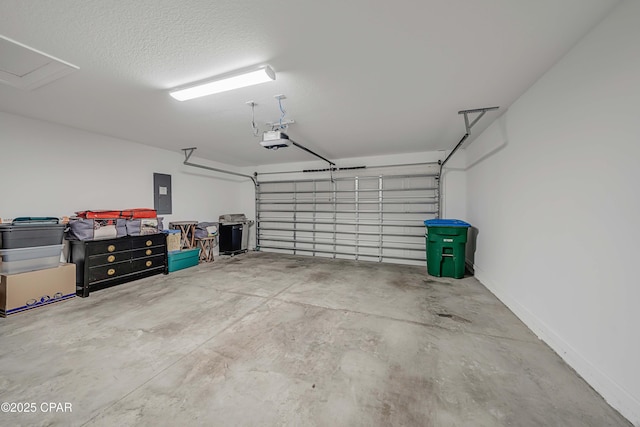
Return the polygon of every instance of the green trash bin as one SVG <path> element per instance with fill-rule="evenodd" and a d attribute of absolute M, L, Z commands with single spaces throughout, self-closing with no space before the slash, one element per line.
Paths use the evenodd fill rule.
<path fill-rule="evenodd" d="M 423 221 L 427 228 L 426 245 L 427 271 L 430 276 L 443 277 L 463 278 L 465 269 L 465 249 L 467 238 L 467 230 L 471 225 L 463 221 L 452 219 L 434 219 Z"/>

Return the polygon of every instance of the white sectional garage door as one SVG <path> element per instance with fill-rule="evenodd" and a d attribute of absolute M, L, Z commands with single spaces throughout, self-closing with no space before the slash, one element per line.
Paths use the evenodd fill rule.
<path fill-rule="evenodd" d="M 423 167 L 420 172 L 403 173 L 396 168 L 392 174 L 365 174 L 366 169 L 360 170 L 358 174 L 351 172 L 349 176 L 325 177 L 312 179 L 261 181 L 256 194 L 257 222 L 257 247 L 261 250 L 287 253 L 384 262 L 425 264 L 425 229 L 423 221 L 437 216 L 438 204 L 437 167 Z"/>

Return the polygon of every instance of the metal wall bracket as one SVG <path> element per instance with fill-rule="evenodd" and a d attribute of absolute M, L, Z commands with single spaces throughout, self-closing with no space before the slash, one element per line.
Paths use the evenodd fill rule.
<path fill-rule="evenodd" d="M 465 128 L 466 132 L 457 144 L 445 159 L 441 163 L 439 160 L 440 167 L 438 177 L 438 195 L 439 199 L 438 210 L 438 217 L 440 217 L 442 213 L 442 196 L 441 192 L 442 188 L 442 173 L 445 165 L 454 154 L 462 145 L 470 135 L 472 127 L 486 114 L 486 112 L 499 109 L 498 105 L 493 107 L 489 107 L 457 111 L 458 113 L 464 115 Z M 474 119 L 470 121 L 469 114 L 478 114 Z"/>
<path fill-rule="evenodd" d="M 467 134 L 470 134 L 471 128 L 483 117 L 486 112 L 499 109 L 499 106 L 493 107 L 487 107 L 478 109 L 464 110 L 459 111 L 458 114 L 463 114 L 464 116 L 466 131 Z M 478 113 L 480 114 L 471 122 L 469 122 L 468 114 L 473 114 Z"/>
<path fill-rule="evenodd" d="M 272 128 L 281 126 L 279 121 L 275 121 L 277 122 L 265 122 L 265 126 L 266 125 Z M 295 124 L 296 123 L 295 120 L 291 119 L 286 119 L 288 120 L 283 120 L 281 124 L 284 126 L 287 126 L 291 124 Z"/>
<path fill-rule="evenodd" d="M 185 156 L 185 162 L 187 162 L 193 153 L 197 148 L 198 147 L 192 147 L 188 148 L 185 148 L 181 149 L 183 152 Z"/>

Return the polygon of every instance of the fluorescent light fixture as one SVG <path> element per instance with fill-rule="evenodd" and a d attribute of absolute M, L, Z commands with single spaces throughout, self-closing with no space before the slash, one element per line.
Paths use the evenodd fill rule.
<path fill-rule="evenodd" d="M 247 72 L 228 74 L 210 80 L 185 87 L 170 92 L 171 96 L 179 101 L 183 101 L 240 88 L 275 80 L 275 72 L 268 66 L 264 66 Z"/>

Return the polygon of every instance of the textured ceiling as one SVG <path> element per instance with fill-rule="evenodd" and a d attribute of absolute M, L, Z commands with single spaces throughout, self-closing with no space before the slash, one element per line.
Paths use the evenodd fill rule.
<path fill-rule="evenodd" d="M 277 121 L 280 115 L 274 95 L 285 94 L 286 119 L 296 120 L 287 130 L 292 139 L 331 159 L 437 150 L 451 148 L 465 131 L 457 110 L 497 105 L 508 107 L 618 2 L 614 0 L 413 0 L 380 1 L 242 0 L 194 1 L 150 0 L 123 1 L 105 0 L 1 0 L 0 5 L 0 34 L 81 67 L 79 71 L 31 92 L 0 84 L 0 110 L 46 120 L 171 150 L 197 146 L 197 156 L 240 166 L 311 160 L 310 155 L 296 148 L 274 151 L 263 149 L 252 135 L 250 100 L 256 101 L 256 120 L 262 131 L 269 128 L 263 123 Z M 257 64 L 270 64 L 277 74 L 277 81 L 180 103 L 167 95 L 169 88 Z M 487 126 L 499 113 L 489 113 L 473 132 Z"/>

